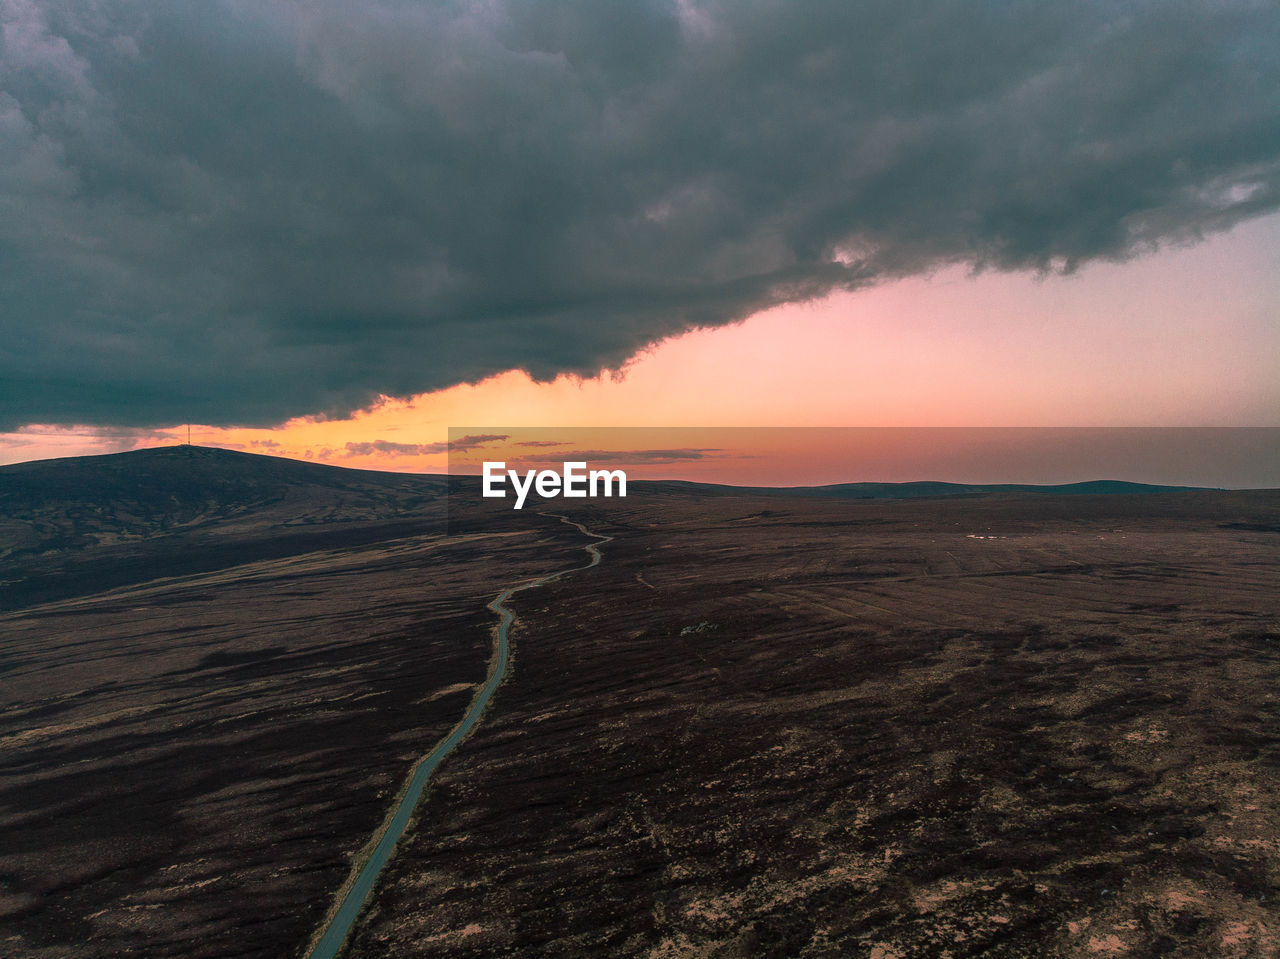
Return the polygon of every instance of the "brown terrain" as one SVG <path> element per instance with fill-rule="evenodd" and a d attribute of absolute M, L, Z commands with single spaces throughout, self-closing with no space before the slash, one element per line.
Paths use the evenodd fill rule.
<path fill-rule="evenodd" d="M 1280 492 L 1081 496 L 1011 493 L 908 500 L 766 496 L 657 485 L 610 504 L 547 508 L 611 536 L 601 565 L 515 597 L 514 666 L 479 729 L 438 771 L 343 955 L 370 956 L 1278 956 L 1280 941 Z M 0 470 L 6 553 L 0 557 L 3 779 L 0 788 L 0 955 L 298 956 L 413 763 L 457 721 L 485 672 L 494 617 L 483 607 L 503 585 L 582 563 L 586 537 L 547 514 L 480 510 L 470 492 L 450 497 L 462 534 L 442 536 L 444 482 L 183 449 L 119 457 L 120 489 L 102 485 L 101 461 L 79 464 L 83 490 L 11 481 L 17 467 Z M 171 504 L 146 516 L 129 488 L 149 475 L 146 502 Z M 201 467 L 172 502 L 161 496 L 192 463 Z"/>
<path fill-rule="evenodd" d="M 0 469 L 4 538 L 0 545 L 0 894 L 0 957 L 287 956 L 299 953 L 414 762 L 455 724 L 487 672 L 492 617 L 484 605 L 509 582 L 579 563 L 581 535 L 552 520 L 539 529 L 445 538 L 443 480 L 341 470 L 212 450 L 182 448 Z"/>

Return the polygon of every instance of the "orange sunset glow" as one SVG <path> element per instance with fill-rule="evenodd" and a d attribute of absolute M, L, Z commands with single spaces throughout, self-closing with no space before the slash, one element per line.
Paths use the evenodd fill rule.
<path fill-rule="evenodd" d="M 270 429 L 191 427 L 192 442 L 367 469 L 444 472 L 447 453 L 421 449 L 444 443 L 450 425 L 674 426 L 694 423 L 719 426 L 1266 426 L 1280 424 L 1280 328 L 1272 321 L 1280 308 L 1270 251 L 1280 240 L 1280 218 L 1272 217 L 1196 247 L 1168 250 L 1125 265 L 1094 264 L 1073 276 L 971 274 L 959 268 L 808 303 L 776 307 L 733 327 L 691 332 L 651 347 L 618 372 L 587 379 L 564 376 L 540 384 L 518 370 L 406 400 L 389 400 L 346 419 L 297 418 Z M 0 448 L 8 461 L 184 442 L 184 425 L 164 430 L 111 432 L 37 427 L 3 437 Z M 1223 305 L 1205 276 L 1233 276 L 1238 297 Z M 737 474 L 720 466 L 713 479 L 731 482 Z M 808 481 L 777 474 L 772 482 Z"/>

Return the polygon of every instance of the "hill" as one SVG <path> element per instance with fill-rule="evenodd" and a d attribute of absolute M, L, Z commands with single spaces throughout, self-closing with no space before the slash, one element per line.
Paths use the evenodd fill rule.
<path fill-rule="evenodd" d="M 361 471 L 212 448 L 177 446 L 106 455 L 40 461 L 0 467 L 0 608 L 9 609 L 138 582 L 157 576 L 203 572 L 256 558 L 278 558 L 323 548 L 360 545 L 394 536 L 437 530 L 441 526 L 446 485 L 443 477 Z"/>
<path fill-rule="evenodd" d="M 785 496 L 850 499 L 901 499 L 963 497 L 990 495 L 1026 494 L 1067 496 L 1120 495 L 1149 495 L 1179 492 L 1204 491 L 1203 487 L 1157 485 L 1115 480 L 1097 480 L 1062 484 L 967 484 L 933 481 L 922 481 L 895 483 L 859 482 L 811 486 L 781 487 L 748 487 L 690 482 L 662 481 L 654 485 L 668 486 L 686 492 L 700 492 L 705 494 Z"/>
<path fill-rule="evenodd" d="M 158 576 L 205 572 L 254 559 L 279 558 L 325 548 L 366 545 L 389 537 L 443 531 L 447 492 L 479 484 L 477 478 L 357 470 L 272 456 L 196 446 L 173 446 L 113 454 L 37 461 L 0 467 L 0 609 L 13 609 L 139 582 Z M 886 500 L 1044 494 L 1053 496 L 1144 495 L 1191 491 L 1195 488 L 1101 480 L 1059 485 L 994 484 L 976 485 L 940 482 L 848 483 L 811 487 L 747 487 L 679 481 L 635 481 L 635 493 L 705 497 L 747 496 Z"/>

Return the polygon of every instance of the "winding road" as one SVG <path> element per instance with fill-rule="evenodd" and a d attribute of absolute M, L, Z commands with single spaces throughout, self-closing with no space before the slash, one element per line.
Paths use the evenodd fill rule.
<path fill-rule="evenodd" d="M 372 850 L 339 891 L 335 901 L 337 906 L 329 912 L 307 955 L 307 959 L 335 959 L 371 892 L 381 871 L 390 859 L 409 822 L 413 811 L 430 777 L 440 764 L 474 729 L 506 673 L 510 658 L 509 633 L 516 616 L 505 604 L 514 594 L 545 585 L 571 573 L 589 569 L 599 564 L 603 558 L 598 546 L 614 538 L 593 532 L 583 525 L 556 514 L 543 514 L 553 516 L 597 540 L 584 546 L 591 557 L 589 564 L 554 573 L 507 588 L 486 606 L 500 618 L 495 637 L 492 667 L 484 684 L 474 697 L 459 724 L 413 767 L 407 784 L 389 815 L 371 840 Z"/>

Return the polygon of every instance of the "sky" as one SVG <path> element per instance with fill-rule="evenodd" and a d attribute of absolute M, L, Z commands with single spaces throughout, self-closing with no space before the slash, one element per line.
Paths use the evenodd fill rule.
<path fill-rule="evenodd" d="M 0 0 L 0 463 L 130 448 L 193 441 L 366 468 L 437 470 L 447 428 L 512 425 L 1005 426 L 1280 426 L 1280 10 L 1270 3 L 673 2 L 240 2 Z"/>
<path fill-rule="evenodd" d="M 476 432 L 450 428 L 447 445 L 447 473 L 501 478 L 511 488 L 510 473 L 525 482 L 530 471 L 564 474 L 571 462 L 577 475 L 599 470 L 621 470 L 629 480 L 680 480 L 754 487 L 820 486 L 852 482 L 897 483 L 941 480 L 949 483 L 1051 485 L 1105 479 L 1157 485 L 1258 489 L 1276 487 L 1280 472 L 1280 431 L 1274 428 L 1170 427 L 949 427 L 635 426 L 555 427 L 505 427 Z"/>

